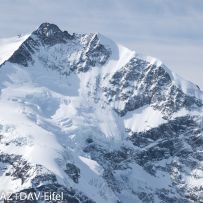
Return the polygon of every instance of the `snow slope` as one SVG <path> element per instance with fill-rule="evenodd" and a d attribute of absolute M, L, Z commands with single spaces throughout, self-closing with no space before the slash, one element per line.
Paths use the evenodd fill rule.
<path fill-rule="evenodd" d="M 29 36 L 29 34 L 23 36 L 10 38 L 0 39 L 0 64 L 1 64 L 11 57 L 11 56 L 19 47 Z"/>

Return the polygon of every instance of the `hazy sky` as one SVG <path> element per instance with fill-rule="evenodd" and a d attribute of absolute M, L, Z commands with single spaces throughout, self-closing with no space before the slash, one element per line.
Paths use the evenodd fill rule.
<path fill-rule="evenodd" d="M 174 70 L 185 78 L 197 83 L 203 91 L 203 0 L 111 0 L 0 0 L 0 37 L 3 38 L 16 35 L 20 33 L 28 33 L 32 31 L 43 22 L 50 22 L 58 24 L 59 27 L 70 32 L 99 32 L 132 49 L 144 54 L 153 56 L 162 60 L 170 69 Z"/>

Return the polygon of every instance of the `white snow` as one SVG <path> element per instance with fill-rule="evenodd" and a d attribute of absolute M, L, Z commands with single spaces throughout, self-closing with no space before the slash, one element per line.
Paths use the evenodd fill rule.
<path fill-rule="evenodd" d="M 129 112 L 124 116 L 124 120 L 125 128 L 132 130 L 134 132 L 140 132 L 149 130 L 149 129 L 157 127 L 162 124 L 167 122 L 167 121 L 163 119 L 163 116 L 161 112 L 157 110 L 154 110 L 153 107 L 149 106 L 145 106 L 131 112 Z"/>
<path fill-rule="evenodd" d="M 87 165 L 92 171 L 98 175 L 102 175 L 103 171 L 103 169 L 96 161 L 89 159 L 85 157 L 79 156 L 79 159 Z"/>
<path fill-rule="evenodd" d="M 1 64 L 6 61 L 6 60 L 10 58 L 10 57 L 18 48 L 29 36 L 29 34 L 19 37 L 14 37 L 10 38 L 0 39 L 0 64 Z"/>
<path fill-rule="evenodd" d="M 172 73 L 173 77 L 172 77 L 174 84 L 182 90 L 185 94 L 190 96 L 195 97 L 198 99 L 202 100 L 203 98 L 203 92 L 199 89 L 197 85 L 196 85 L 191 82 L 184 79 L 180 76 L 177 74 L 173 72 Z"/>
<path fill-rule="evenodd" d="M 60 167 L 57 160 L 62 159 L 67 152 L 69 157 L 75 157 L 75 160 L 83 171 L 79 188 L 86 194 L 101 203 L 105 200 L 107 202 L 116 202 L 116 198 L 108 187 L 101 176 L 103 169 L 94 161 L 86 158 L 80 155 L 81 146 L 85 140 L 90 136 L 101 141 L 106 145 L 118 147 L 114 144 L 122 141 L 122 133 L 121 128 L 117 122 L 118 117 L 111 109 L 103 109 L 101 105 L 82 98 L 81 90 L 84 86 L 79 87 L 83 80 L 74 73 L 68 77 L 62 76 L 56 71 L 43 68 L 39 62 L 28 69 L 8 62 L 1 67 L 0 81 L 1 92 L 0 99 L 0 134 L 4 134 L 4 142 L 9 142 L 9 145 L 1 145 L 0 150 L 5 153 L 12 153 L 21 156 L 33 164 L 41 164 L 57 176 L 59 183 L 67 185 L 72 184 L 69 178 L 64 174 L 63 167 Z M 9 188 L 12 183 L 4 176 L 0 176 L 0 183 L 5 182 L 4 189 Z M 13 182 L 14 187 L 9 190 L 16 191 L 26 186 L 21 186 L 21 182 Z M 21 147 L 15 144 L 15 140 L 23 140 Z M 105 119 L 105 114 L 110 114 L 109 120 Z"/>

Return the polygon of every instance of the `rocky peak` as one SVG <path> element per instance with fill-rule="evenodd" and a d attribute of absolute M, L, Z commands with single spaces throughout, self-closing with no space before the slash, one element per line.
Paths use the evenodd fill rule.
<path fill-rule="evenodd" d="M 56 33 L 62 33 L 62 32 L 57 25 L 48 23 L 42 23 L 39 27 L 39 28 L 34 32 L 39 34 L 42 35 L 47 36 L 54 35 Z"/>
<path fill-rule="evenodd" d="M 74 35 L 70 35 L 67 31 L 61 31 L 58 27 L 58 26 L 53 24 L 47 23 L 42 23 L 37 30 L 33 31 L 31 34 L 21 45 L 13 54 L 8 61 L 19 64 L 24 66 L 28 66 L 29 64 L 34 62 L 33 59 L 33 54 L 34 54 L 39 51 L 42 47 L 49 47 L 53 46 L 57 44 L 63 44 L 67 42 L 68 40 L 72 40 L 74 37 Z"/>
<path fill-rule="evenodd" d="M 39 26 L 39 28 L 33 32 L 27 40 L 22 43 L 18 50 L 16 50 L 9 60 L 10 62 L 19 64 L 25 66 L 35 63 L 35 60 L 38 60 L 50 68 L 53 69 L 59 70 L 60 73 L 66 75 L 73 71 L 79 72 L 82 71 L 84 72 L 97 65 L 104 65 L 108 59 L 111 53 L 111 51 L 101 44 L 99 37 L 95 34 L 75 34 L 71 35 L 66 31 L 61 31 L 58 26 L 53 24 L 48 23 L 44 23 Z M 78 57 L 72 57 L 73 55 Z"/>
<path fill-rule="evenodd" d="M 49 45 L 53 45 L 57 43 L 65 43 L 68 39 L 72 39 L 74 37 L 71 35 L 66 31 L 61 31 L 58 27 L 57 25 L 48 23 L 42 23 L 37 30 L 33 32 L 31 36 L 33 35 L 38 37 L 41 41 L 43 43 Z"/>

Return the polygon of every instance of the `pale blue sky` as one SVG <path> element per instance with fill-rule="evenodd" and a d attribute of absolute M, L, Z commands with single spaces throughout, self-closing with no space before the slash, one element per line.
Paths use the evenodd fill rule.
<path fill-rule="evenodd" d="M 58 24 L 60 28 L 64 29 L 70 32 L 99 32 L 130 48 L 147 55 L 155 56 L 163 61 L 170 68 L 186 78 L 198 84 L 203 90 L 203 0 L 178 0 L 174 1 L 170 0 L 0 0 L 0 37 L 2 38 L 16 35 L 19 33 L 29 33 L 43 22 L 52 22 Z"/>

